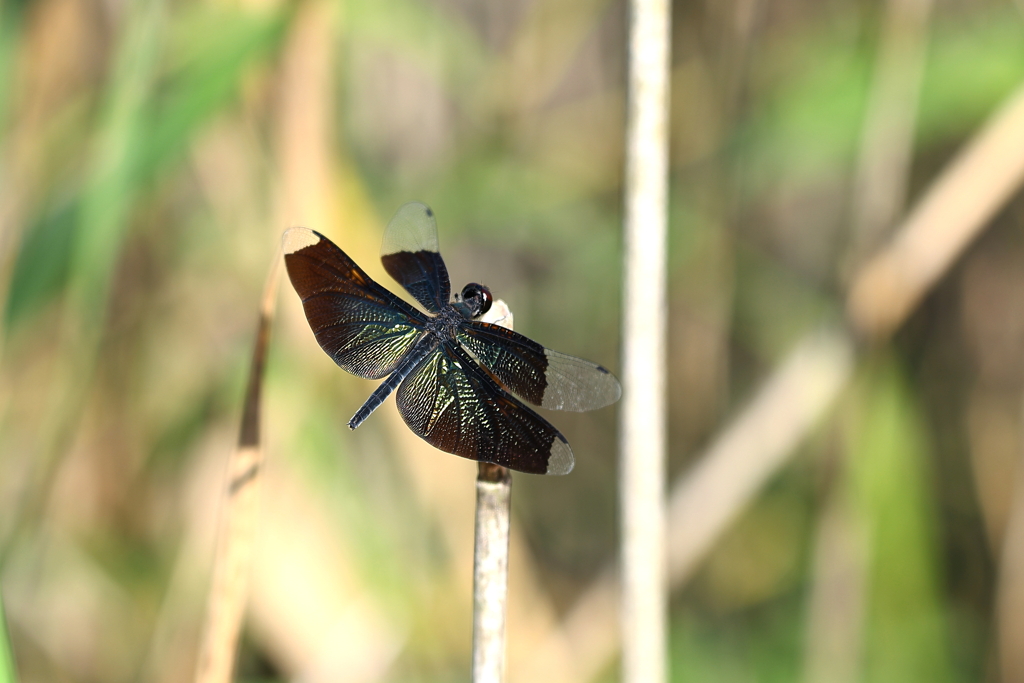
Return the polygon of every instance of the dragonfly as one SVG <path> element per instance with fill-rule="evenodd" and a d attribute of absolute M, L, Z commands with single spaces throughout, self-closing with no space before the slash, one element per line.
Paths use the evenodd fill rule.
<path fill-rule="evenodd" d="M 553 351 L 521 334 L 479 319 L 492 308 L 493 297 L 488 287 L 472 282 L 452 297 L 449 276 L 439 250 L 436 220 L 432 209 L 419 201 L 404 204 L 385 228 L 380 257 L 386 271 L 423 309 L 418 308 L 372 280 L 345 252 L 320 233 L 306 228 L 290 228 L 283 236 L 283 252 L 289 278 L 302 303 L 308 323 L 320 347 L 343 369 L 364 379 L 383 380 L 347 424 L 355 430 L 394 391 L 399 413 L 412 432 L 444 452 L 530 474 L 563 475 L 574 469 L 574 455 L 566 439 L 555 427 L 525 404 L 553 410 L 588 411 L 612 404 L 622 395 L 620 383 L 607 369 L 590 361 Z"/>

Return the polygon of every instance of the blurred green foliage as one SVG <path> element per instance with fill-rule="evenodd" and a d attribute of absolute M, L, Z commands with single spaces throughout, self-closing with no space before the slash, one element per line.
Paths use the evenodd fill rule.
<path fill-rule="evenodd" d="M 920 417 L 897 366 L 891 360 L 879 360 L 863 374 L 854 393 L 846 431 L 854 514 L 863 518 L 867 539 L 867 631 L 865 680 L 882 682 L 915 680 L 939 682 L 957 680 L 950 656 L 950 637 L 939 591 L 943 581 L 935 544 L 935 503 L 927 485 L 932 478 L 928 462 L 927 440 L 921 428 Z"/>
<path fill-rule="evenodd" d="M 3 609 L 2 595 L 0 597 L 0 683 L 15 683 L 16 679 L 14 671 L 15 671 L 8 637 L 6 619 Z"/>

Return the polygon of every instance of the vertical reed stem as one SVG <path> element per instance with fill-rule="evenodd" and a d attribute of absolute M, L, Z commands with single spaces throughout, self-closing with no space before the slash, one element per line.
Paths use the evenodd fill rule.
<path fill-rule="evenodd" d="M 479 464 L 476 491 L 473 603 L 474 602 L 472 683 L 502 683 L 505 672 L 505 629 L 507 609 L 508 560 L 511 511 L 511 472 L 506 468 L 483 462 Z M 512 330 L 512 316 L 504 302 L 498 299 L 492 306 L 492 322 Z"/>
<path fill-rule="evenodd" d="M 667 585 L 665 543 L 665 454 L 666 442 L 665 395 L 667 168 L 667 133 L 670 8 L 668 0 L 630 0 L 629 93 L 626 156 L 623 399 L 621 418 L 621 482 L 623 594 L 622 599 L 623 683 L 664 683 L 666 678 Z"/>
<path fill-rule="evenodd" d="M 476 486 L 477 496 L 475 534 L 474 567 L 473 676 L 472 683 L 499 683 L 504 680 L 509 533 L 510 527 L 511 473 L 507 468 L 480 462 Z"/>

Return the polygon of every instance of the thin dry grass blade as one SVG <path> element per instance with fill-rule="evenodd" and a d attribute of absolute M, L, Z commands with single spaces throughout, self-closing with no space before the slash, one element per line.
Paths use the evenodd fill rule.
<path fill-rule="evenodd" d="M 859 265 L 866 256 L 878 247 L 904 209 L 916 127 L 919 93 L 923 77 L 932 0 L 887 0 L 881 38 L 862 134 L 852 200 L 851 263 Z"/>
<path fill-rule="evenodd" d="M 804 661 L 804 682 L 854 683 L 862 679 L 861 664 L 863 636 L 862 631 L 865 623 L 868 573 L 868 540 L 864 521 L 852 501 L 849 489 L 843 480 L 848 475 L 844 471 L 835 483 L 818 522 L 815 536 L 811 591 L 808 612 Z"/>
<path fill-rule="evenodd" d="M 261 400 L 262 384 L 276 302 L 281 258 L 275 258 L 264 291 L 250 373 L 245 399 L 238 445 L 231 457 L 227 469 L 219 527 L 215 563 L 195 680 L 199 683 L 227 683 L 232 676 L 242 620 L 246 604 L 256 528 L 263 456 L 260 434 L 261 428 Z"/>
<path fill-rule="evenodd" d="M 892 333 L 995 214 L 1019 188 L 1024 176 L 1024 87 L 1022 85 L 943 171 L 905 221 L 895 238 L 859 272 L 852 285 L 848 301 L 848 316 L 858 332 L 870 338 L 880 338 Z"/>

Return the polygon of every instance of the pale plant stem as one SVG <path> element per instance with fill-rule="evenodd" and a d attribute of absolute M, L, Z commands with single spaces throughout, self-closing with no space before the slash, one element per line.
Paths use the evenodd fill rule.
<path fill-rule="evenodd" d="M 663 683 L 666 679 L 667 584 L 665 538 L 665 492 L 666 412 L 665 408 L 667 187 L 667 136 L 670 6 L 667 0 L 634 0 L 630 1 L 629 92 L 626 157 L 625 222 L 625 272 L 623 350 L 623 398 L 621 416 L 620 494 L 622 537 L 622 630 L 624 683 Z"/>
<path fill-rule="evenodd" d="M 505 667 L 509 538 L 511 517 L 511 472 L 506 468 L 489 463 L 480 463 L 476 483 L 475 537 L 473 584 L 473 608 L 472 683 L 501 683 L 505 676 Z M 503 300 L 496 300 L 485 319 L 508 329 L 513 328 L 513 317 Z"/>
<path fill-rule="evenodd" d="M 503 467 L 481 463 L 476 484 L 477 497 L 475 527 L 473 598 L 474 611 L 473 626 L 473 661 L 472 682 L 477 683 L 499 683 L 504 680 L 505 660 L 505 633 L 507 609 L 508 557 L 510 524 L 511 472 Z"/>

